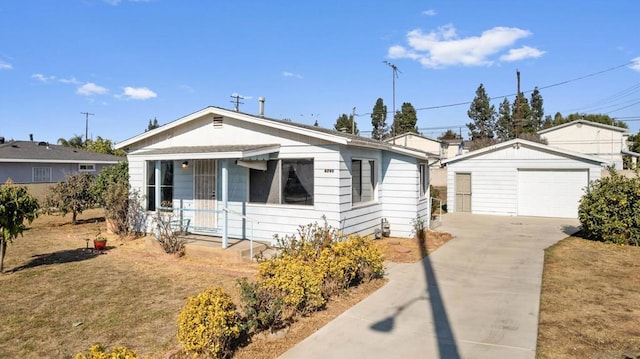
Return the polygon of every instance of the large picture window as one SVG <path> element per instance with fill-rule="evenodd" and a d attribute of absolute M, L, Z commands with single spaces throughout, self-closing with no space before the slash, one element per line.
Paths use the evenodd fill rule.
<path fill-rule="evenodd" d="M 159 202 L 160 206 L 171 206 L 173 198 L 173 161 L 160 161 L 160 195 L 161 197 Z M 156 197 L 156 177 L 155 173 L 156 165 L 156 161 L 147 161 L 147 210 L 152 211 L 156 210 L 158 203 Z"/>
<path fill-rule="evenodd" d="M 351 168 L 352 170 L 352 203 L 361 203 L 373 201 L 375 198 L 375 187 L 376 183 L 375 170 L 375 161 L 369 160 L 353 159 Z"/>
<path fill-rule="evenodd" d="M 287 204 L 302 205 L 313 205 L 314 201 L 314 172 L 313 159 L 284 159 L 282 160 L 271 160 L 267 162 L 267 167 L 266 171 L 255 169 L 250 169 L 249 200 L 253 203 Z"/>

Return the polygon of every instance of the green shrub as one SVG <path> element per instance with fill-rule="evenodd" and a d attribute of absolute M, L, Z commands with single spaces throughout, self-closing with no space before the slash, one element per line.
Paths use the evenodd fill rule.
<path fill-rule="evenodd" d="M 240 335 L 240 330 L 238 321 L 239 317 L 231 297 L 220 288 L 210 288 L 196 295 L 189 298 L 178 319 L 178 340 L 186 351 L 198 354 L 209 355 L 216 358 L 225 358 L 231 356 L 236 342 Z"/>
<path fill-rule="evenodd" d="M 77 353 L 73 359 L 134 359 L 139 358 L 137 354 L 133 351 L 125 347 L 119 346 L 114 347 L 110 352 L 105 351 L 105 348 L 101 345 L 97 344 L 90 347 L 88 353 Z"/>
<path fill-rule="evenodd" d="M 237 281 L 240 291 L 242 306 L 243 316 L 243 330 L 250 334 L 266 330 L 270 330 L 274 331 L 286 327 L 289 323 L 284 317 L 283 308 L 284 310 L 284 301 L 279 291 L 270 290 L 256 282 L 250 283 L 246 278 L 242 278 Z"/>
<path fill-rule="evenodd" d="M 619 174 L 610 168 L 609 177 L 603 177 L 591 183 L 581 200 L 578 214 L 585 237 L 589 239 L 620 244 L 640 245 L 640 178 L 637 173 L 632 179 Z"/>

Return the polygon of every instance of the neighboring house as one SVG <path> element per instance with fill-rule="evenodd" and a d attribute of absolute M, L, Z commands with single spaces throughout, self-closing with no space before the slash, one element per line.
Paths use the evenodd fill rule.
<path fill-rule="evenodd" d="M 600 157 L 614 164 L 616 169 L 623 169 L 623 156 L 629 156 L 635 159 L 636 164 L 640 154 L 629 151 L 628 140 L 629 133 L 627 129 L 584 120 L 577 120 L 546 129 L 538 132 L 542 139 L 546 140 L 549 146 L 560 148 L 585 154 Z"/>
<path fill-rule="evenodd" d="M 324 215 L 329 224 L 346 234 L 357 233 L 363 235 L 373 234 L 385 218 L 389 222 L 391 236 L 408 237 L 412 232 L 412 219 L 418 217 L 429 221 L 427 153 L 330 130 L 213 107 L 208 107 L 155 129 L 118 143 L 116 147 L 127 151 L 131 186 L 146 195 L 146 208 L 150 214 L 159 209 L 159 205 L 171 206 L 183 225 L 188 218 L 190 232 L 222 236 L 224 247 L 228 238 L 251 239 L 271 241 L 274 234 L 294 234 L 300 225 L 321 221 Z M 148 222 L 146 232 L 153 232 L 153 224 Z"/>
<path fill-rule="evenodd" d="M 447 211 L 452 212 L 468 212 L 476 214 L 482 214 L 577 218 L 579 201 L 589 183 L 601 177 L 602 168 L 610 163 L 604 159 L 568 150 L 549 146 L 520 139 L 514 139 L 443 161 L 447 169 Z"/>
<path fill-rule="evenodd" d="M 14 183 L 27 185 L 37 197 L 42 198 L 46 189 L 52 184 L 62 181 L 69 175 L 84 172 L 97 174 L 105 166 L 113 165 L 126 159 L 121 157 L 85 151 L 80 149 L 50 144 L 46 142 L 24 141 L 7 141 L 0 136 L 0 183 L 5 183 L 7 179 L 11 179 Z"/>
<path fill-rule="evenodd" d="M 385 140 L 388 143 L 413 148 L 430 154 L 440 160 L 444 160 L 450 158 L 463 154 L 464 141 L 462 139 L 450 140 L 439 140 L 413 133 L 405 133 Z M 432 166 L 440 166 L 440 161 L 435 161 L 429 164 Z"/>

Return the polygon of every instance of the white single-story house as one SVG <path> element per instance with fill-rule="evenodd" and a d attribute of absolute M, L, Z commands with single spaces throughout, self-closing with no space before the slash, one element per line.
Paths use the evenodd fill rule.
<path fill-rule="evenodd" d="M 413 148 L 433 155 L 440 160 L 444 160 L 464 153 L 464 142 L 462 139 L 450 140 L 440 140 L 414 133 L 409 132 L 384 140 L 388 143 Z M 431 166 L 440 166 L 440 161 L 435 161 L 430 163 Z"/>
<path fill-rule="evenodd" d="M 610 163 L 606 159 L 519 139 L 514 139 L 449 159 L 442 162 L 447 168 L 447 211 L 452 212 L 468 212 L 476 214 L 577 218 L 579 201 L 588 183 L 601 177 L 602 168 Z"/>
<path fill-rule="evenodd" d="M 640 154 L 629 151 L 628 141 L 629 133 L 627 129 L 585 120 L 577 120 L 566 123 L 539 131 L 538 132 L 542 139 L 546 140 L 548 145 L 555 147 L 598 157 L 605 159 L 614 164 L 616 169 L 620 170 L 624 168 L 623 163 L 623 156 L 630 156 L 636 164 Z"/>
<path fill-rule="evenodd" d="M 131 187 L 146 195 L 146 209 L 151 215 L 161 207 L 173 207 L 173 211 L 189 221 L 189 232 L 222 236 L 223 246 L 229 238 L 272 241 L 274 234 L 283 235 L 295 233 L 300 225 L 321 221 L 323 215 L 329 224 L 347 234 L 369 235 L 374 233 L 384 218 L 390 223 L 390 236 L 409 237 L 413 229 L 411 221 L 417 217 L 429 221 L 428 155 L 424 152 L 322 128 L 238 112 L 216 107 L 209 107 L 121 142 L 116 147 L 127 152 Z M 153 224 L 149 222 L 145 231 L 153 232 Z"/>

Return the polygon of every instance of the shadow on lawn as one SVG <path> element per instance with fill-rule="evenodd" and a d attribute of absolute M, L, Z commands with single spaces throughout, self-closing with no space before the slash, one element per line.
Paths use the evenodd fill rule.
<path fill-rule="evenodd" d="M 91 249 L 80 248 L 78 249 L 64 250 L 51 253 L 34 255 L 30 261 L 9 271 L 11 273 L 20 271 L 26 269 L 42 266 L 59 264 L 83 261 L 94 258 L 105 252 Z"/>

